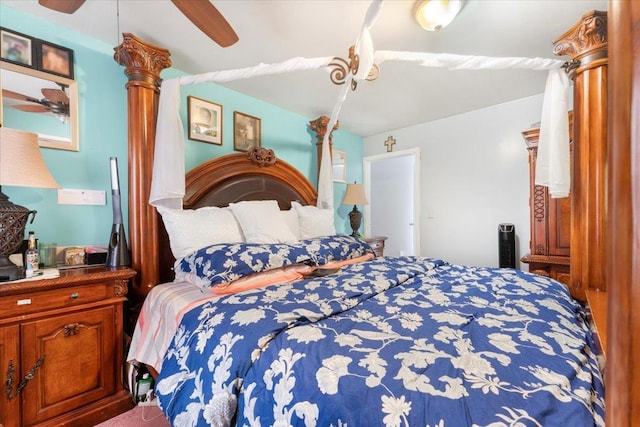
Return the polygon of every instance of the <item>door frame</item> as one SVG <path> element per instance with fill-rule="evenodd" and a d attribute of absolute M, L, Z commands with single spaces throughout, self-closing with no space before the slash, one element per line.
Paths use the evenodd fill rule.
<path fill-rule="evenodd" d="M 363 157 L 363 182 L 366 195 L 369 200 L 371 200 L 371 190 L 370 186 L 371 178 L 371 164 L 375 162 L 384 161 L 396 157 L 405 157 L 409 156 L 414 157 L 414 200 L 413 211 L 414 215 L 413 232 L 413 236 L 415 253 L 418 257 L 421 254 L 420 241 L 421 234 L 420 229 L 420 212 L 421 202 L 420 198 L 421 166 L 421 151 L 419 147 L 413 148 Z M 371 235 L 371 221 L 365 221 L 365 235 Z M 369 205 L 364 205 L 364 212 L 365 218 L 370 218 L 371 210 Z"/>

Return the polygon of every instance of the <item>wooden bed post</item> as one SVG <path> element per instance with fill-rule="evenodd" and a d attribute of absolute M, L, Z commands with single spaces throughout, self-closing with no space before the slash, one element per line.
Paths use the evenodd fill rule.
<path fill-rule="evenodd" d="M 640 104 L 640 2 L 611 0 L 609 8 L 609 27 L 613 29 L 610 39 L 610 60 L 609 113 L 610 120 L 608 162 L 608 237 L 607 241 L 608 269 L 608 318 L 607 365 L 605 379 L 606 403 L 606 425 L 618 427 L 636 426 L 640 417 L 640 298 L 640 123 L 638 119 Z"/>
<path fill-rule="evenodd" d="M 171 65 L 170 51 L 149 44 L 129 33 L 123 33 L 123 43 L 115 48 L 114 60 L 125 67 L 125 73 L 129 79 L 126 85 L 128 96 L 128 127 L 129 219 L 129 237 L 132 265 L 137 272 L 133 282 L 134 299 L 142 300 L 152 287 L 159 283 L 159 272 L 158 249 L 158 218 L 155 208 L 148 204 L 151 184 L 155 136 L 155 130 L 159 96 L 159 87 L 161 83 L 160 72 Z"/>
<path fill-rule="evenodd" d="M 317 176 L 319 176 L 323 149 L 323 143 L 324 137 L 327 131 L 327 127 L 330 120 L 330 118 L 324 115 L 309 122 L 310 128 L 312 131 L 316 132 L 317 139 L 316 143 L 317 147 Z M 339 121 L 337 121 L 330 133 L 328 138 L 330 151 L 332 156 L 332 135 L 333 131 L 339 129 Z"/>
<path fill-rule="evenodd" d="M 573 175 L 571 192 L 572 208 L 570 279 L 571 294 L 578 299 L 584 301 L 586 288 L 606 290 L 606 215 L 607 107 L 607 12 L 593 11 L 584 15 L 576 25 L 557 39 L 554 45 L 554 54 L 559 55 L 570 55 L 571 59 L 567 71 L 574 82 L 574 145 L 573 150 L 574 156 Z"/>

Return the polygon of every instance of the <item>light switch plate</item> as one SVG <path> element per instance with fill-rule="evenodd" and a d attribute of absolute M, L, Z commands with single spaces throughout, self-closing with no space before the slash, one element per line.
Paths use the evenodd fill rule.
<path fill-rule="evenodd" d="M 58 189 L 58 204 L 85 205 L 106 205 L 106 192 L 99 190 L 90 190 L 68 189 Z"/>

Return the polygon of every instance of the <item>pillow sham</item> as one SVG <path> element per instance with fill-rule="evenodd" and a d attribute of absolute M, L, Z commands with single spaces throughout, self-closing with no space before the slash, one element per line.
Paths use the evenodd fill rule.
<path fill-rule="evenodd" d="M 292 204 L 292 209 L 295 209 L 298 214 L 299 222 L 299 239 L 308 239 L 317 237 L 335 235 L 336 233 L 334 222 L 334 213 L 333 209 L 323 209 L 313 206 L 304 206 L 299 203 L 294 201 Z"/>
<path fill-rule="evenodd" d="M 289 210 L 282 210 L 281 215 L 284 221 L 288 227 L 296 237 L 296 239 L 300 240 L 299 220 L 297 211 L 293 207 Z"/>
<path fill-rule="evenodd" d="M 268 244 L 279 243 L 293 243 L 299 241 L 284 221 L 277 201 L 273 200 L 267 200 L 265 201 L 244 201 L 236 203 L 231 203 L 229 207 L 239 223 L 246 242 L 251 243 L 264 243 Z"/>
<path fill-rule="evenodd" d="M 169 237 L 170 247 L 175 258 L 179 259 L 203 247 L 218 243 L 233 243 L 243 241 L 240 227 L 233 214 L 229 209 L 216 207 L 205 207 L 193 210 L 174 209 L 158 206 L 157 209 L 161 216 Z"/>
<path fill-rule="evenodd" d="M 216 285 L 236 280 L 251 274 L 295 264 L 310 262 L 311 257 L 305 246 L 298 244 L 269 244 L 247 243 L 237 243 L 235 244 L 220 244 L 208 246 L 186 256 L 175 263 L 176 280 L 182 280 L 194 283 L 203 289 L 208 289 Z"/>
<path fill-rule="evenodd" d="M 349 235 L 334 235 L 300 241 L 305 247 L 313 262 L 320 266 L 324 265 L 332 261 L 338 261 L 351 259 L 360 257 L 367 254 L 375 254 L 374 250 L 365 242 Z"/>

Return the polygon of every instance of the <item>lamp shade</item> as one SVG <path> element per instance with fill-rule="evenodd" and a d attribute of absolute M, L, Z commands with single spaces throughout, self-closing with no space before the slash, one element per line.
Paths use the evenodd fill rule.
<path fill-rule="evenodd" d="M 438 31 L 450 24 L 462 8 L 462 0 L 419 0 L 417 4 L 415 15 L 416 19 L 422 28 L 429 31 Z"/>
<path fill-rule="evenodd" d="M 364 205 L 368 203 L 365 193 L 364 188 L 362 184 L 352 183 L 354 184 L 347 184 L 346 191 L 343 199 L 341 204 L 350 205 Z"/>
<path fill-rule="evenodd" d="M 47 188 L 59 188 L 59 186 L 48 170 L 39 147 L 37 134 L 4 127 L 0 127 L 0 185 Z"/>

